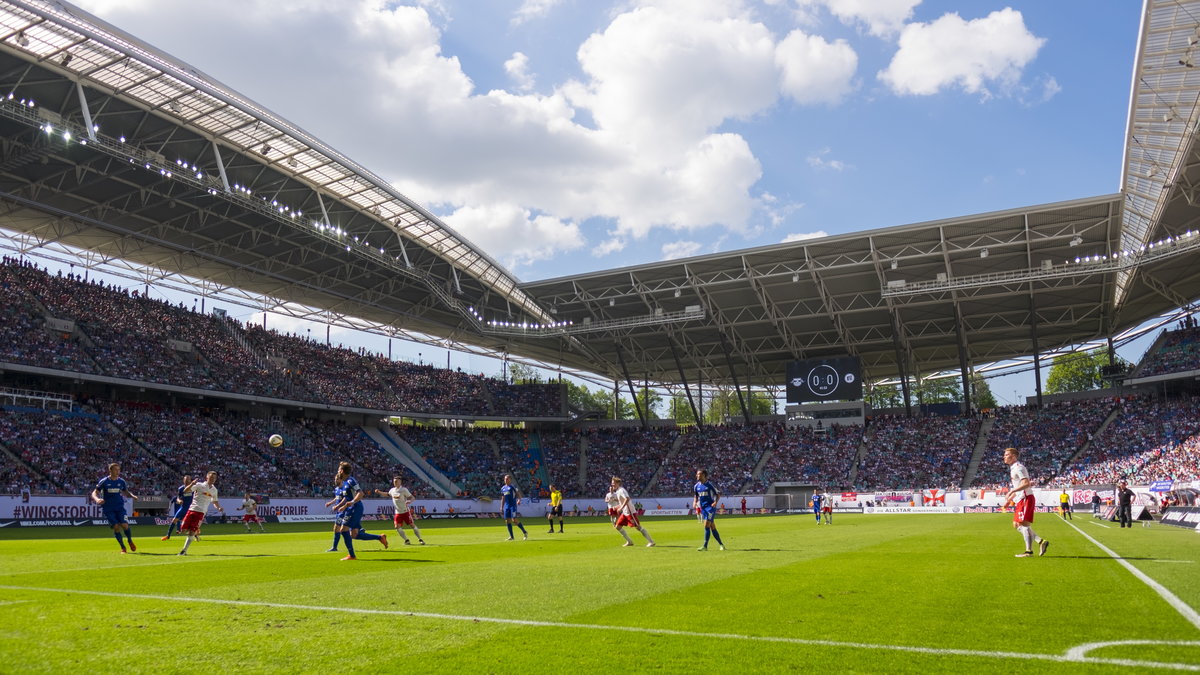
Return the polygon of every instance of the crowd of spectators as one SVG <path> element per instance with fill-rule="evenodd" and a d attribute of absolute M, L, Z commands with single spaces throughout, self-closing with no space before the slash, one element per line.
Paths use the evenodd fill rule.
<path fill-rule="evenodd" d="M 989 433 L 986 451 L 979 464 L 973 486 L 978 487 L 998 487 L 1010 485 L 1009 469 L 1003 462 L 1003 450 L 1009 447 L 1017 448 L 1021 453 L 1021 461 L 1029 471 L 1034 485 L 1040 485 L 1060 473 L 1069 459 L 1087 443 L 1118 402 L 1111 397 L 1050 403 L 1040 408 L 1033 406 L 1013 406 L 994 410 L 995 422 Z"/>
<path fill-rule="evenodd" d="M 414 364 L 248 325 L 148 297 L 144 290 L 128 290 L 71 273 L 54 275 L 21 260 L 5 257 L 0 263 L 0 360 L 135 380 L 393 412 L 442 413 L 452 416 L 554 417 L 563 415 L 562 388 L 558 383 L 509 384 L 504 381 L 423 364 Z M 65 336 L 48 329 L 47 316 L 74 322 L 76 330 Z"/>
<path fill-rule="evenodd" d="M 483 496 L 498 496 L 501 477 L 506 473 L 517 473 L 516 467 L 507 465 L 502 460 L 498 448 L 488 435 L 469 430 L 456 430 L 437 427 L 393 427 L 397 434 L 418 452 L 434 468 L 451 480 L 459 489 L 457 497 L 472 498 Z"/>
<path fill-rule="evenodd" d="M 820 432 L 807 426 L 781 429 L 774 452 L 764 465 L 750 492 L 765 492 L 773 482 L 800 482 L 822 486 L 839 486 L 848 485 L 850 472 L 863 437 L 863 428 L 859 425 L 840 425 L 834 424 Z"/>
<path fill-rule="evenodd" d="M 1163 343 L 1155 353 L 1146 356 L 1136 372 L 1138 378 L 1169 373 L 1200 370 L 1200 327 L 1196 326 L 1190 316 L 1186 326 L 1176 331 L 1169 333 Z"/>
<path fill-rule="evenodd" d="M 606 429 L 600 428 L 589 429 L 586 435 L 587 446 L 586 457 L 586 480 L 583 490 L 583 495 L 595 497 L 603 496 L 609 489 L 611 478 L 615 476 L 622 478 L 623 485 L 633 496 L 647 492 L 649 481 L 668 456 L 679 433 L 677 429 L 657 428 L 644 429 L 631 427 Z"/>
<path fill-rule="evenodd" d="M 38 493 L 82 495 L 94 488 L 98 480 L 107 473 L 107 466 L 114 461 L 122 465 L 122 474 L 129 482 L 148 494 L 161 494 L 178 478 L 170 468 L 119 433 L 97 415 L 34 410 L 4 409 L 0 411 L 0 441 L 10 452 L 36 471 L 42 478 L 32 476 L 31 490 Z"/>
<path fill-rule="evenodd" d="M 648 490 L 650 494 L 666 496 L 690 496 L 696 481 L 696 471 L 701 468 L 706 469 L 715 485 L 725 494 L 738 494 L 750 480 L 754 469 L 763 454 L 774 450 L 784 427 L 775 423 L 747 425 L 707 426 L 684 434 L 678 451 L 665 461 L 656 484 Z"/>
<path fill-rule="evenodd" d="M 866 452 L 859 465 L 854 487 L 861 491 L 907 487 L 916 488 L 939 487 L 947 489 L 958 489 L 977 441 L 981 422 L 975 418 L 936 416 L 907 418 L 903 417 L 881 416 L 871 419 L 865 435 Z"/>
<path fill-rule="evenodd" d="M 1165 400 L 1148 397 L 1121 400 L 1119 415 L 1093 441 L 1086 452 L 1057 477 L 1054 485 L 1089 484 L 1109 484 L 1121 480 L 1139 481 L 1148 475 L 1177 473 L 1179 478 L 1197 477 L 1196 435 L 1200 433 L 1200 412 L 1197 408 L 1200 398 L 1186 396 Z"/>

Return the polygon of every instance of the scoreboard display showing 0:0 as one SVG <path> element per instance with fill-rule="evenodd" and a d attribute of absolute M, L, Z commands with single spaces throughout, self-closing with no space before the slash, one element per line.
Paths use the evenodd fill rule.
<path fill-rule="evenodd" d="M 860 360 L 856 357 L 845 356 L 821 359 L 811 359 L 788 363 L 786 381 L 787 399 L 789 403 L 842 400 L 856 400 L 862 397 L 861 368 Z"/>

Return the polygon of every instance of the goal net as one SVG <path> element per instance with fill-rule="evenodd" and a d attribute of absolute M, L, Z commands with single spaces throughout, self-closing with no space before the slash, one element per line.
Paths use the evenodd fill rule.
<path fill-rule="evenodd" d="M 794 495 L 789 493 L 770 493 L 763 495 L 763 507 L 772 513 L 785 513 L 791 510 Z"/>

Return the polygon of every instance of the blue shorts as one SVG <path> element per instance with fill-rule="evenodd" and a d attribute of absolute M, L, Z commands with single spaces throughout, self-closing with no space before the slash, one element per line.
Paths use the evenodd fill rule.
<path fill-rule="evenodd" d="M 104 509 L 103 514 L 109 525 L 127 524 L 128 523 L 126 511 L 123 506 L 121 508 L 115 509 Z"/>
<path fill-rule="evenodd" d="M 342 512 L 342 518 L 341 523 L 343 526 L 353 530 L 361 529 L 361 523 L 364 513 L 365 508 L 360 503 Z"/>
<path fill-rule="evenodd" d="M 504 506 L 503 509 L 503 518 L 507 520 L 508 519 L 514 519 L 520 517 L 516 507 Z"/>
<path fill-rule="evenodd" d="M 701 508 L 700 512 L 702 520 L 707 521 L 711 521 L 715 520 L 716 512 L 715 506 L 709 506 Z"/>

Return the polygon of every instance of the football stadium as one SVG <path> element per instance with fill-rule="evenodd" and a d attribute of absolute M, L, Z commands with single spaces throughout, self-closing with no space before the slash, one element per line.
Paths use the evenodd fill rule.
<path fill-rule="evenodd" d="M 374 672 L 634 671 L 1039 672 L 1200 671 L 1200 187 L 1199 0 L 1145 0 L 1137 36 L 1119 192 L 761 246 L 527 281 L 365 165 L 262 105 L 161 49 L 62 0 L 0 0 L 0 620 L 2 672 L 126 671 L 316 672 L 335 667 Z M 393 341 L 495 360 L 497 375 L 392 354 Z M 991 376 L 1028 372 L 1035 392 L 1016 406 L 980 396 Z M 1043 375 L 1085 360 L 1097 366 L 1089 384 L 1062 391 Z M 386 350 L 341 345 L 329 329 L 373 335 Z M 281 331 L 268 317 L 304 318 L 326 331 Z M 575 380 L 599 384 L 608 404 L 575 396 Z M 1139 339 L 1149 346 L 1138 360 L 1117 359 L 1116 350 Z M 653 397 L 670 400 L 669 415 L 652 413 Z M 953 395 L 926 399 L 933 385 Z"/>

